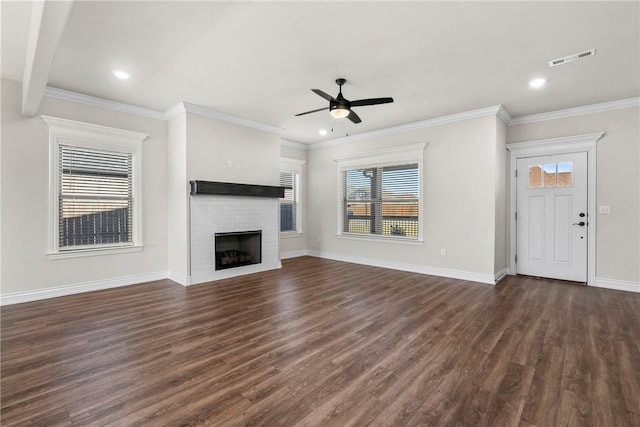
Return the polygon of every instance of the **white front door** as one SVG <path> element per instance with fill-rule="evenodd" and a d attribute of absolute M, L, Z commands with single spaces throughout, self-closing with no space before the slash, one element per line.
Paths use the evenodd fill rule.
<path fill-rule="evenodd" d="M 587 282 L 587 229 L 588 225 L 587 198 L 587 152 L 525 158 L 518 158 L 517 163 L 517 237 L 517 273 L 535 276 L 583 282 Z"/>

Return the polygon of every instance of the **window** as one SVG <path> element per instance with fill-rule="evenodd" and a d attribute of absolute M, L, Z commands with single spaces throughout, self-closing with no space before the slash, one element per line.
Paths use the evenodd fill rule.
<path fill-rule="evenodd" d="M 340 204 L 339 211 L 339 235 L 348 236 L 366 236 L 378 238 L 393 238 L 403 240 L 422 240 L 421 213 L 421 172 L 423 144 L 391 149 L 338 159 Z"/>
<path fill-rule="evenodd" d="M 572 185 L 573 162 L 561 162 L 559 163 L 554 163 L 538 165 L 533 165 L 529 166 L 529 188 L 546 188 L 567 187 L 571 187 Z"/>
<path fill-rule="evenodd" d="M 133 132 L 42 116 L 43 120 L 50 126 L 50 254 L 59 257 L 87 255 L 113 251 L 140 250 L 142 245 L 141 230 L 141 217 L 139 196 L 140 180 L 138 174 L 140 158 L 140 144 L 146 135 Z"/>
<path fill-rule="evenodd" d="M 300 184 L 302 172 L 302 167 L 305 162 L 301 160 L 286 158 L 281 158 L 280 186 L 285 187 L 285 192 L 284 197 L 280 199 L 280 232 L 284 235 L 297 235 L 302 233 L 302 212 L 300 198 Z"/>
<path fill-rule="evenodd" d="M 280 172 L 280 186 L 285 188 L 284 197 L 280 199 L 280 232 L 297 232 L 297 217 L 298 195 L 298 174 L 294 172 Z"/>

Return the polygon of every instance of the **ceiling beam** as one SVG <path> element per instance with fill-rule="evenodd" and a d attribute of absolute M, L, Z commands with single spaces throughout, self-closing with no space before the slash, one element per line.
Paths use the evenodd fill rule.
<path fill-rule="evenodd" d="M 49 72 L 72 6 L 73 1 L 37 1 L 32 3 L 32 10 L 22 86 L 22 114 L 28 116 L 34 116 L 39 108 L 48 80 Z"/>

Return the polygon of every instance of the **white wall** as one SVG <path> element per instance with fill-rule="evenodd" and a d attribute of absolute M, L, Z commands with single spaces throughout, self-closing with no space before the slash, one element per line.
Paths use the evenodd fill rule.
<path fill-rule="evenodd" d="M 165 275 L 167 268 L 167 126 L 165 122 L 49 98 L 44 99 L 36 117 L 24 117 L 20 114 L 21 88 L 19 83 L 2 79 L 2 144 L 1 167 L 2 228 L 1 291 L 3 297 L 12 294 L 124 278 L 131 282 L 148 280 L 152 277 Z M 48 126 L 39 118 L 40 114 L 146 133 L 150 136 L 142 143 L 143 227 L 144 250 L 140 252 L 52 260 L 47 257 L 48 218 Z"/>
<path fill-rule="evenodd" d="M 347 259 L 362 258 L 379 261 L 380 266 L 399 263 L 419 271 L 441 270 L 447 273 L 469 273 L 478 280 L 491 281 L 494 275 L 495 228 L 496 224 L 496 116 L 489 116 L 412 131 L 362 140 L 308 151 L 308 190 L 309 194 L 307 240 L 309 249 L 331 257 Z M 428 142 L 424 153 L 423 190 L 424 198 L 424 243 L 419 246 L 379 241 L 364 241 L 336 236 L 338 200 L 337 189 L 337 170 L 334 157 L 374 150 L 386 147 L 411 144 Z M 440 248 L 446 249 L 447 256 L 440 255 Z"/>
<path fill-rule="evenodd" d="M 596 214 L 597 237 L 596 256 L 596 275 L 598 279 L 635 283 L 637 287 L 640 282 L 640 107 L 617 110 L 511 126 L 507 129 L 507 142 L 512 143 L 599 132 L 607 133 L 597 142 L 597 205 L 607 205 L 611 207 L 611 215 Z"/>

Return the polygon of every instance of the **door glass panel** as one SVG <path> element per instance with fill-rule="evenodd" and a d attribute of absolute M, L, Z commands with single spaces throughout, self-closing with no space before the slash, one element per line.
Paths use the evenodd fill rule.
<path fill-rule="evenodd" d="M 555 163 L 551 164 L 543 164 L 543 187 L 548 188 L 552 188 L 556 186 L 556 164 Z"/>
<path fill-rule="evenodd" d="M 529 166 L 529 188 L 539 188 L 542 186 L 541 171 L 541 167 L 538 165 L 532 165 L 534 166 Z"/>
<path fill-rule="evenodd" d="M 557 187 L 571 187 L 572 185 L 573 166 L 573 162 L 562 162 L 557 164 Z"/>

